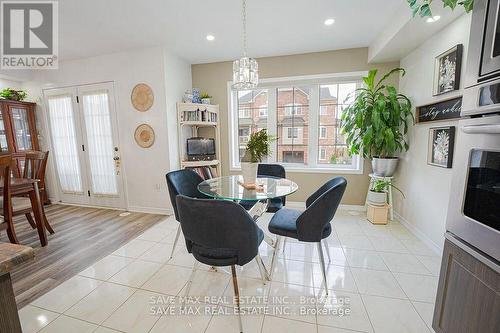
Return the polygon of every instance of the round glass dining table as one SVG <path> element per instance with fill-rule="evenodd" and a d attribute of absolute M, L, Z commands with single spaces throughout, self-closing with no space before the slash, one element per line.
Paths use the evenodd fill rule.
<path fill-rule="evenodd" d="M 250 201 L 258 201 L 287 196 L 297 191 L 298 185 L 294 182 L 290 180 L 282 178 L 264 177 L 258 177 L 256 181 L 257 189 L 246 189 L 243 185 L 243 179 L 241 175 L 233 175 L 209 179 L 204 181 L 198 185 L 198 190 L 202 193 L 208 196 L 216 199 L 227 200 Z"/>

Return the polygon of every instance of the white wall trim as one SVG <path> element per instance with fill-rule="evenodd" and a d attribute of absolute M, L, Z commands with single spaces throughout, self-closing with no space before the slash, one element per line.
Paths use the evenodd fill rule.
<path fill-rule="evenodd" d="M 362 205 L 352 205 L 340 204 L 338 209 L 355 211 L 359 211 L 363 212 L 366 211 L 366 207 Z M 284 205 L 288 208 L 295 209 L 305 209 L 305 202 L 290 201 L 286 201 L 286 205 Z"/>
<path fill-rule="evenodd" d="M 127 210 L 123 208 L 109 207 L 102 206 L 90 205 L 75 203 L 69 203 L 57 201 L 55 201 L 49 197 L 49 200 L 50 198 L 52 204 L 68 206 L 82 207 L 89 208 L 105 209 L 110 210 L 122 211 L 126 211 Z"/>
<path fill-rule="evenodd" d="M 145 213 L 153 214 L 166 215 L 172 215 L 174 210 L 165 208 L 150 207 L 132 206 L 128 206 L 128 211 L 132 212 Z"/>
<path fill-rule="evenodd" d="M 362 205 L 352 205 L 340 204 L 339 208 L 345 210 L 357 211 L 362 212 L 366 212 L 366 206 Z"/>
<path fill-rule="evenodd" d="M 439 256 L 442 254 L 442 250 L 443 250 L 442 246 L 439 245 L 434 242 L 419 229 L 413 224 L 411 223 L 402 216 L 398 212 L 394 211 L 395 218 L 404 226 L 415 236 L 420 240 L 423 242 L 430 248 Z"/>
<path fill-rule="evenodd" d="M 109 210 L 124 211 L 153 214 L 164 215 L 173 215 L 173 211 L 172 209 L 152 207 L 130 206 L 128 209 L 108 207 L 101 206 L 87 205 L 71 203 L 58 202 L 53 198 L 49 197 L 49 201 L 50 199 L 53 205 L 54 204 L 68 206 L 73 206 L 90 208 L 109 209 Z"/>

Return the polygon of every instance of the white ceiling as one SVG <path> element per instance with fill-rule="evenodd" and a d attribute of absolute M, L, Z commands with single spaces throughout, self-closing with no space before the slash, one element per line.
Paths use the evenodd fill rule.
<path fill-rule="evenodd" d="M 427 20 L 419 17 L 413 18 L 408 10 L 407 4 L 404 4 L 375 40 L 371 44 L 369 50 L 369 62 L 384 62 L 397 61 L 403 58 L 420 45 L 465 13 L 462 7 L 457 7 L 453 12 L 449 8 L 445 8 L 438 6 L 436 1 L 436 5 L 432 7 L 432 14 L 441 18 L 433 23 L 426 23 Z"/>
<path fill-rule="evenodd" d="M 165 45 L 173 52 L 192 63 L 200 63 L 230 60 L 242 56 L 241 0 L 64 0 L 59 2 L 59 35 L 60 60 L 81 58 L 146 47 Z M 369 46 L 382 31 L 405 0 L 247 0 L 247 14 L 248 50 L 249 56 L 258 57 L 302 53 L 347 48 Z M 335 23 L 328 27 L 323 24 L 324 20 L 331 17 L 335 19 Z M 209 43 L 205 38 L 207 34 L 215 35 L 215 41 Z"/>

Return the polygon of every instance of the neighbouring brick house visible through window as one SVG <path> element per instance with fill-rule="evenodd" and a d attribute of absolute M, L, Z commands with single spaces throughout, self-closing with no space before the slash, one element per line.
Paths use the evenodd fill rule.
<path fill-rule="evenodd" d="M 271 88 L 266 88 L 234 92 L 236 113 L 237 137 L 238 152 L 237 160 L 233 160 L 237 165 L 245 151 L 245 146 L 248 141 L 250 134 L 262 129 L 267 129 L 269 133 L 277 137 L 270 162 L 275 161 L 281 163 L 308 166 L 315 166 L 355 168 L 358 158 L 354 159 L 348 155 L 345 139 L 340 130 L 340 119 L 341 113 L 352 100 L 346 100 L 347 96 L 360 86 L 359 80 L 329 84 L 305 85 Z M 268 116 L 271 111 L 273 117 Z"/>

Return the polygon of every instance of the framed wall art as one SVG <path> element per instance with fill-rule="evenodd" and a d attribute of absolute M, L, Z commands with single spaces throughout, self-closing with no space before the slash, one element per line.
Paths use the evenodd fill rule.
<path fill-rule="evenodd" d="M 462 96 L 453 98 L 439 101 L 434 103 L 416 107 L 416 123 L 421 123 L 437 121 L 442 121 L 447 120 L 456 119 L 460 118 L 461 114 L 462 104 Z"/>
<path fill-rule="evenodd" d="M 436 57 L 435 61 L 433 94 L 434 96 L 457 90 L 459 89 L 463 47 L 461 43 L 452 48 Z"/>
<path fill-rule="evenodd" d="M 428 164 L 431 165 L 446 168 L 452 168 L 454 146 L 455 132 L 455 126 L 446 126 L 444 127 L 437 127 L 429 129 L 429 137 L 428 160 Z"/>

